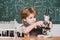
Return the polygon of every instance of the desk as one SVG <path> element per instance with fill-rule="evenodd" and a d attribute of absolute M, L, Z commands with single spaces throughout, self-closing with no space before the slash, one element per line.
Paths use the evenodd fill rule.
<path fill-rule="evenodd" d="M 18 38 L 13 39 L 15 38 L 0 38 L 0 40 L 60 40 L 60 37 L 55 37 L 47 38 L 35 37 L 16 37 Z"/>
<path fill-rule="evenodd" d="M 14 38 L 0 38 L 0 40 L 14 40 Z"/>
<path fill-rule="evenodd" d="M 60 40 L 60 37 L 52 37 L 48 38 L 38 37 L 26 37 L 22 38 L 16 38 L 16 40 Z"/>

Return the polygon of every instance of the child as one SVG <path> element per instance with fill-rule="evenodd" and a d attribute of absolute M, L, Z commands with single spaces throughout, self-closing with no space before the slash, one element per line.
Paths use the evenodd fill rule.
<path fill-rule="evenodd" d="M 35 9 L 31 8 L 26 8 L 22 10 L 21 13 L 21 17 L 23 24 L 21 27 L 22 27 L 22 31 L 25 37 L 26 36 L 36 36 L 40 34 L 42 34 L 42 30 L 41 26 L 45 24 L 44 23 L 43 21 L 36 21 L 37 11 Z"/>

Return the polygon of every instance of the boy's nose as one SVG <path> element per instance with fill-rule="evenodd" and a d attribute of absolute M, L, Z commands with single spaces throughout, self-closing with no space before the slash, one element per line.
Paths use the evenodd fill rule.
<path fill-rule="evenodd" d="M 32 20 L 35 21 L 35 19 Z"/>

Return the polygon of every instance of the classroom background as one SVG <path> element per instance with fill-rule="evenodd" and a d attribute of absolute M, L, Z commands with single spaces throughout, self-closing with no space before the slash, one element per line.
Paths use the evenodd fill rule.
<path fill-rule="evenodd" d="M 53 27 L 52 28 L 52 32 L 53 36 L 60 36 L 60 0 L 0 0 L 0 37 L 2 32 L 2 31 L 9 30 L 14 30 L 15 31 L 16 28 L 18 32 L 19 31 L 20 31 L 19 27 L 23 24 L 22 23 L 20 15 L 21 10 L 26 7 L 32 7 L 36 9 L 38 13 L 37 20 L 37 21 L 42 20 L 44 19 L 44 15 L 46 12 L 46 8 L 50 9 L 49 10 L 48 14 L 52 19 Z M 10 33 L 14 33 L 13 31 Z M 4 36 L 4 35 L 3 34 L 3 36 Z"/>

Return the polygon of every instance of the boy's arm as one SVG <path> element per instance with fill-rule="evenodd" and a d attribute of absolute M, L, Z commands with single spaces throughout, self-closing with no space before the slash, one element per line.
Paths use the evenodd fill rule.
<path fill-rule="evenodd" d="M 39 21 L 35 23 L 34 23 L 31 25 L 27 27 L 24 27 L 22 30 L 22 31 L 24 34 L 28 34 L 32 29 L 38 26 L 41 27 L 43 24 L 44 26 L 43 21 Z M 50 23 L 50 25 L 51 25 L 51 24 Z"/>
<path fill-rule="evenodd" d="M 24 27 L 22 30 L 22 31 L 24 34 L 28 34 L 35 26 L 36 28 L 36 23 L 35 23 L 27 27 Z"/>
<path fill-rule="evenodd" d="M 45 27 L 44 21 L 39 21 L 36 23 L 40 26 L 38 27 Z M 53 26 L 51 20 L 49 23 L 49 28 L 51 28 Z M 39 24 L 40 24 L 41 25 L 39 25 Z"/>

